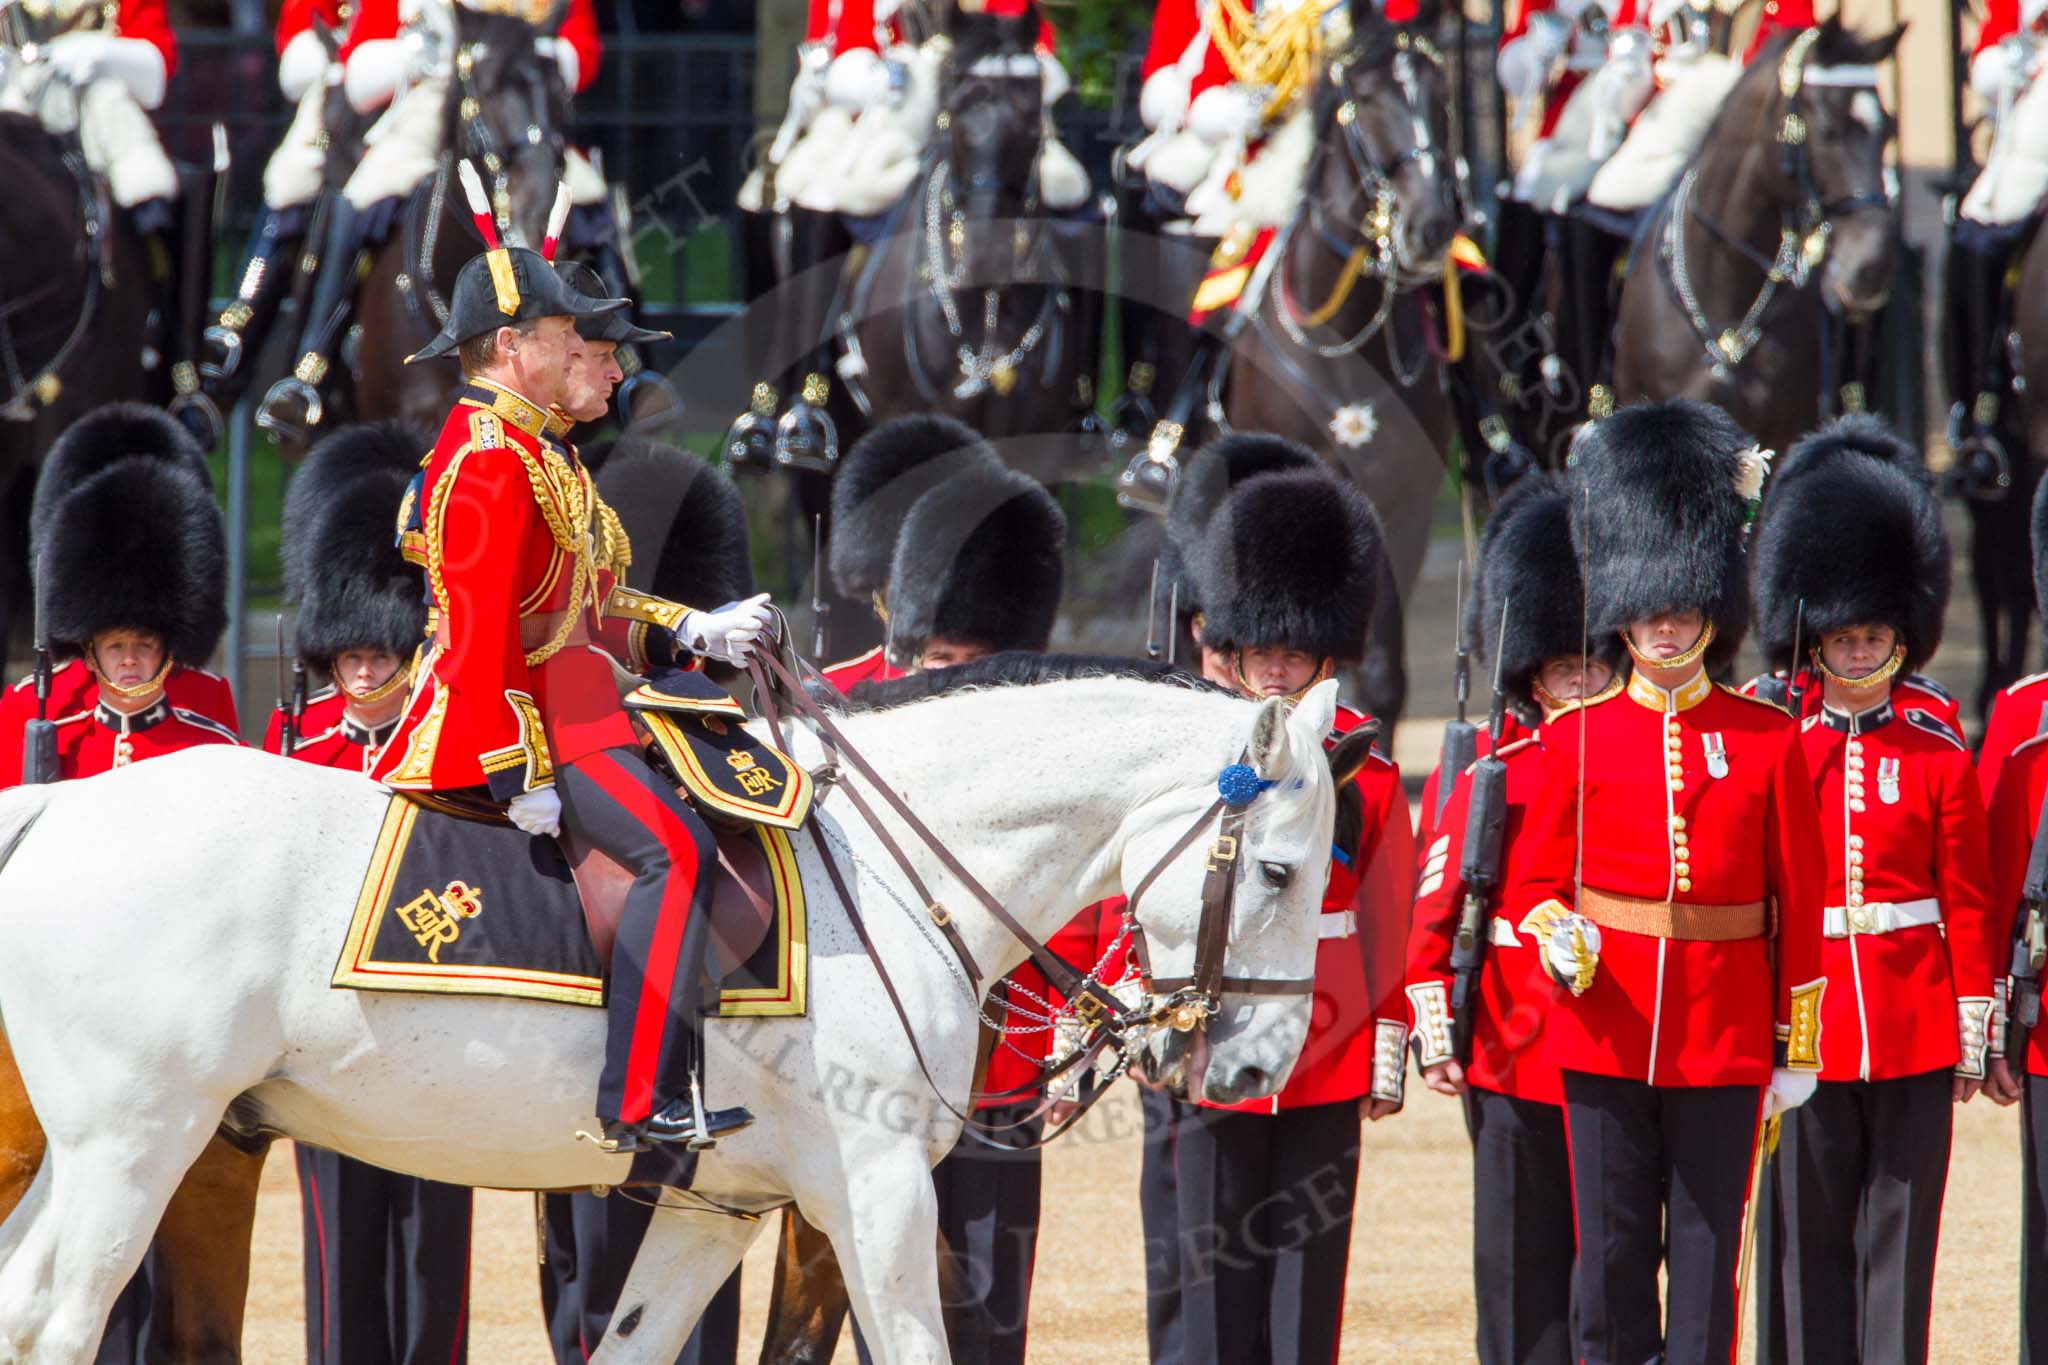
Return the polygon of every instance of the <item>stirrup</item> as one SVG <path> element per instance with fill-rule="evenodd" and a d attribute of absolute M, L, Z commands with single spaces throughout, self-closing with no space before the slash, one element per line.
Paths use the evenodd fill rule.
<path fill-rule="evenodd" d="M 1116 500 L 1123 508 L 1163 516 L 1180 473 L 1177 450 L 1185 433 L 1181 423 L 1163 420 L 1155 425 L 1145 448 L 1133 456 L 1116 481 Z"/>
<path fill-rule="evenodd" d="M 646 369 L 642 369 L 622 380 L 615 397 L 621 418 L 627 424 L 642 430 L 675 422 L 682 414 L 685 402 L 666 376 Z M 654 408 L 646 418 L 639 417 L 635 411 L 636 395 L 644 391 L 657 396 Z"/>
<path fill-rule="evenodd" d="M 224 420 L 216 402 L 202 389 L 175 396 L 168 405 L 168 412 L 192 434 L 202 449 L 211 449 L 218 444 L 225 430 Z"/>
<path fill-rule="evenodd" d="M 1953 462 L 1947 476 L 1948 489 L 1955 495 L 1972 501 L 1999 501 L 2009 495 L 2012 484 L 2011 458 L 2002 441 L 1993 433 L 1981 427 L 1973 427 L 1953 448 Z"/>
<path fill-rule="evenodd" d="M 1112 402 L 1109 418 L 1111 448 L 1120 453 L 1128 446 L 1146 440 L 1158 421 L 1158 412 L 1148 396 L 1135 393 L 1127 389 Z"/>
<path fill-rule="evenodd" d="M 735 472 L 765 472 L 773 466 L 775 447 L 775 413 L 780 401 L 773 387 L 765 381 L 753 385 L 748 409 L 738 416 L 727 429 L 723 447 L 728 466 Z"/>
<path fill-rule="evenodd" d="M 204 379 L 217 382 L 229 378 L 239 369 L 244 353 L 244 339 L 238 330 L 217 324 L 205 328 L 202 334 L 202 355 L 197 368 Z"/>
<path fill-rule="evenodd" d="M 295 372 L 276 381 L 267 392 L 256 413 L 256 424 L 266 431 L 304 443 L 308 440 L 312 428 L 319 426 L 324 415 L 324 405 L 318 389 Z"/>

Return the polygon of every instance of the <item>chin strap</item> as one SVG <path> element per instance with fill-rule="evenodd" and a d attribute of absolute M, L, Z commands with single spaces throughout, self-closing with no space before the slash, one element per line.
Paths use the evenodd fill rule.
<path fill-rule="evenodd" d="M 1687 666 L 1702 657 L 1714 639 L 1716 632 L 1714 623 L 1710 619 L 1704 623 L 1700 636 L 1693 645 L 1680 654 L 1668 659 L 1660 659 L 1646 655 L 1638 649 L 1628 631 L 1624 629 L 1619 633 L 1629 653 L 1639 665 L 1653 669 L 1669 670 Z"/>
<path fill-rule="evenodd" d="M 1906 657 L 1906 648 L 1901 642 L 1894 649 L 1888 660 L 1868 673 L 1854 678 L 1846 677 L 1835 672 L 1825 664 L 1818 649 L 1810 651 L 1810 659 L 1817 671 L 1829 682 L 1845 690 L 1860 691 L 1876 687 L 1891 680 L 1902 668 Z"/>

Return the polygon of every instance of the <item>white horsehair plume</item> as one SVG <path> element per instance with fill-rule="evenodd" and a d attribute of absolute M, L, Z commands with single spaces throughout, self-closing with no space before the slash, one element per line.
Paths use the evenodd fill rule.
<path fill-rule="evenodd" d="M 542 250 L 543 257 L 551 262 L 555 259 L 558 244 L 561 238 L 571 207 L 571 193 L 567 178 L 559 181 L 547 221 Z"/>
<path fill-rule="evenodd" d="M 488 248 L 497 249 L 500 244 L 496 230 L 495 218 L 481 180 L 472 163 L 466 159 L 458 159 L 457 174 L 471 213 Z"/>

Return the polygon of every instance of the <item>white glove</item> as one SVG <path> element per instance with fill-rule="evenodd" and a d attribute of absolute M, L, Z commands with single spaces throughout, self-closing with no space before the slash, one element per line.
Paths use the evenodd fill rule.
<path fill-rule="evenodd" d="M 1576 995 L 1582 994 L 1591 984 L 1601 946 L 1601 935 L 1598 925 L 1580 915 L 1574 913 L 1562 917 L 1553 928 L 1546 943 L 1546 962 L 1552 976 Z"/>
<path fill-rule="evenodd" d="M 572 94 L 577 90 L 580 73 L 580 59 L 574 46 L 558 37 L 542 36 L 533 41 L 535 52 L 544 58 L 552 58 L 560 69 L 566 90 Z"/>
<path fill-rule="evenodd" d="M 1497 56 L 1497 78 L 1506 94 L 1517 101 L 1525 101 L 1540 95 L 1547 84 L 1550 69 L 1565 50 L 1569 39 L 1569 26 L 1553 14 L 1539 14 L 1531 17 L 1523 35 L 1504 45 Z"/>
<path fill-rule="evenodd" d="M 774 611 L 769 605 L 769 594 L 761 593 L 741 602 L 730 603 L 710 611 L 692 611 L 683 619 L 678 633 L 685 648 L 692 653 L 735 665 L 743 664 L 759 639 L 771 631 Z"/>
<path fill-rule="evenodd" d="M 856 47 L 840 54 L 832 61 L 826 75 L 826 97 L 833 105 L 855 112 L 880 104 L 889 94 L 890 80 L 887 65 L 874 50 Z"/>
<path fill-rule="evenodd" d="M 2016 96 L 2025 84 L 2029 53 L 2027 44 L 2008 40 L 1993 45 L 1974 57 L 1970 69 L 1970 82 L 1973 90 L 1988 104 L 1997 107 L 2005 100 Z"/>
<path fill-rule="evenodd" d="M 1059 101 L 1071 88 L 1071 79 L 1062 63 L 1054 55 L 1041 51 L 1037 54 L 1041 69 L 1041 95 L 1043 107 L 1048 109 Z"/>
<path fill-rule="evenodd" d="M 1186 115 L 1190 96 L 1190 80 L 1176 65 L 1169 65 L 1161 68 L 1144 82 L 1139 95 L 1139 114 L 1144 127 L 1154 131 L 1179 129 Z"/>
<path fill-rule="evenodd" d="M 1210 88 L 1194 98 L 1188 110 L 1188 130 L 1213 146 L 1232 139 L 1247 140 L 1255 136 L 1262 126 L 1265 96 L 1260 92 L 1240 84 Z"/>
<path fill-rule="evenodd" d="M 316 34 L 310 31 L 302 31 L 290 40 L 279 60 L 278 79 L 280 89 L 286 100 L 295 105 L 314 84 L 322 81 L 331 62 L 328 52 Z"/>
<path fill-rule="evenodd" d="M 359 44 L 346 63 L 344 80 L 346 95 L 352 108 L 359 114 L 368 114 L 387 104 L 405 79 L 412 59 L 407 50 L 408 38 L 369 40 Z"/>
<path fill-rule="evenodd" d="M 508 815 L 514 825 L 531 836 L 540 837 L 552 837 L 560 833 L 561 800 L 551 786 L 524 792 L 512 799 L 508 808 Z"/>
<path fill-rule="evenodd" d="M 144 109 L 153 109 L 161 103 L 167 81 L 162 53 L 148 41 L 89 32 L 60 35 L 49 44 L 48 59 L 54 71 L 80 90 L 100 76 L 118 80 Z"/>
<path fill-rule="evenodd" d="M 1796 1070 L 1786 1067 L 1775 1067 L 1764 1097 L 1763 1117 L 1766 1121 L 1798 1107 L 1810 1099 L 1815 1092 L 1818 1082 L 1818 1072 L 1807 1070 Z"/>

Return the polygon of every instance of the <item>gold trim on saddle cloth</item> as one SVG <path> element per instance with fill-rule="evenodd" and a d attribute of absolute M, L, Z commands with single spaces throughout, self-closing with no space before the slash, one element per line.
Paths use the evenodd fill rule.
<path fill-rule="evenodd" d="M 782 829 L 753 824 L 749 832 L 761 842 L 779 909 L 775 926 L 776 982 L 762 987 L 723 987 L 717 1016 L 762 1018 L 801 1017 L 807 1013 L 808 985 L 808 932 L 807 909 L 799 868 L 790 835 Z"/>
<path fill-rule="evenodd" d="M 738 721 L 715 715 L 693 715 L 636 708 L 632 712 L 641 721 L 693 805 L 709 816 L 789 830 L 800 828 L 810 809 L 814 791 L 811 775 L 788 757 L 746 733 Z"/>

